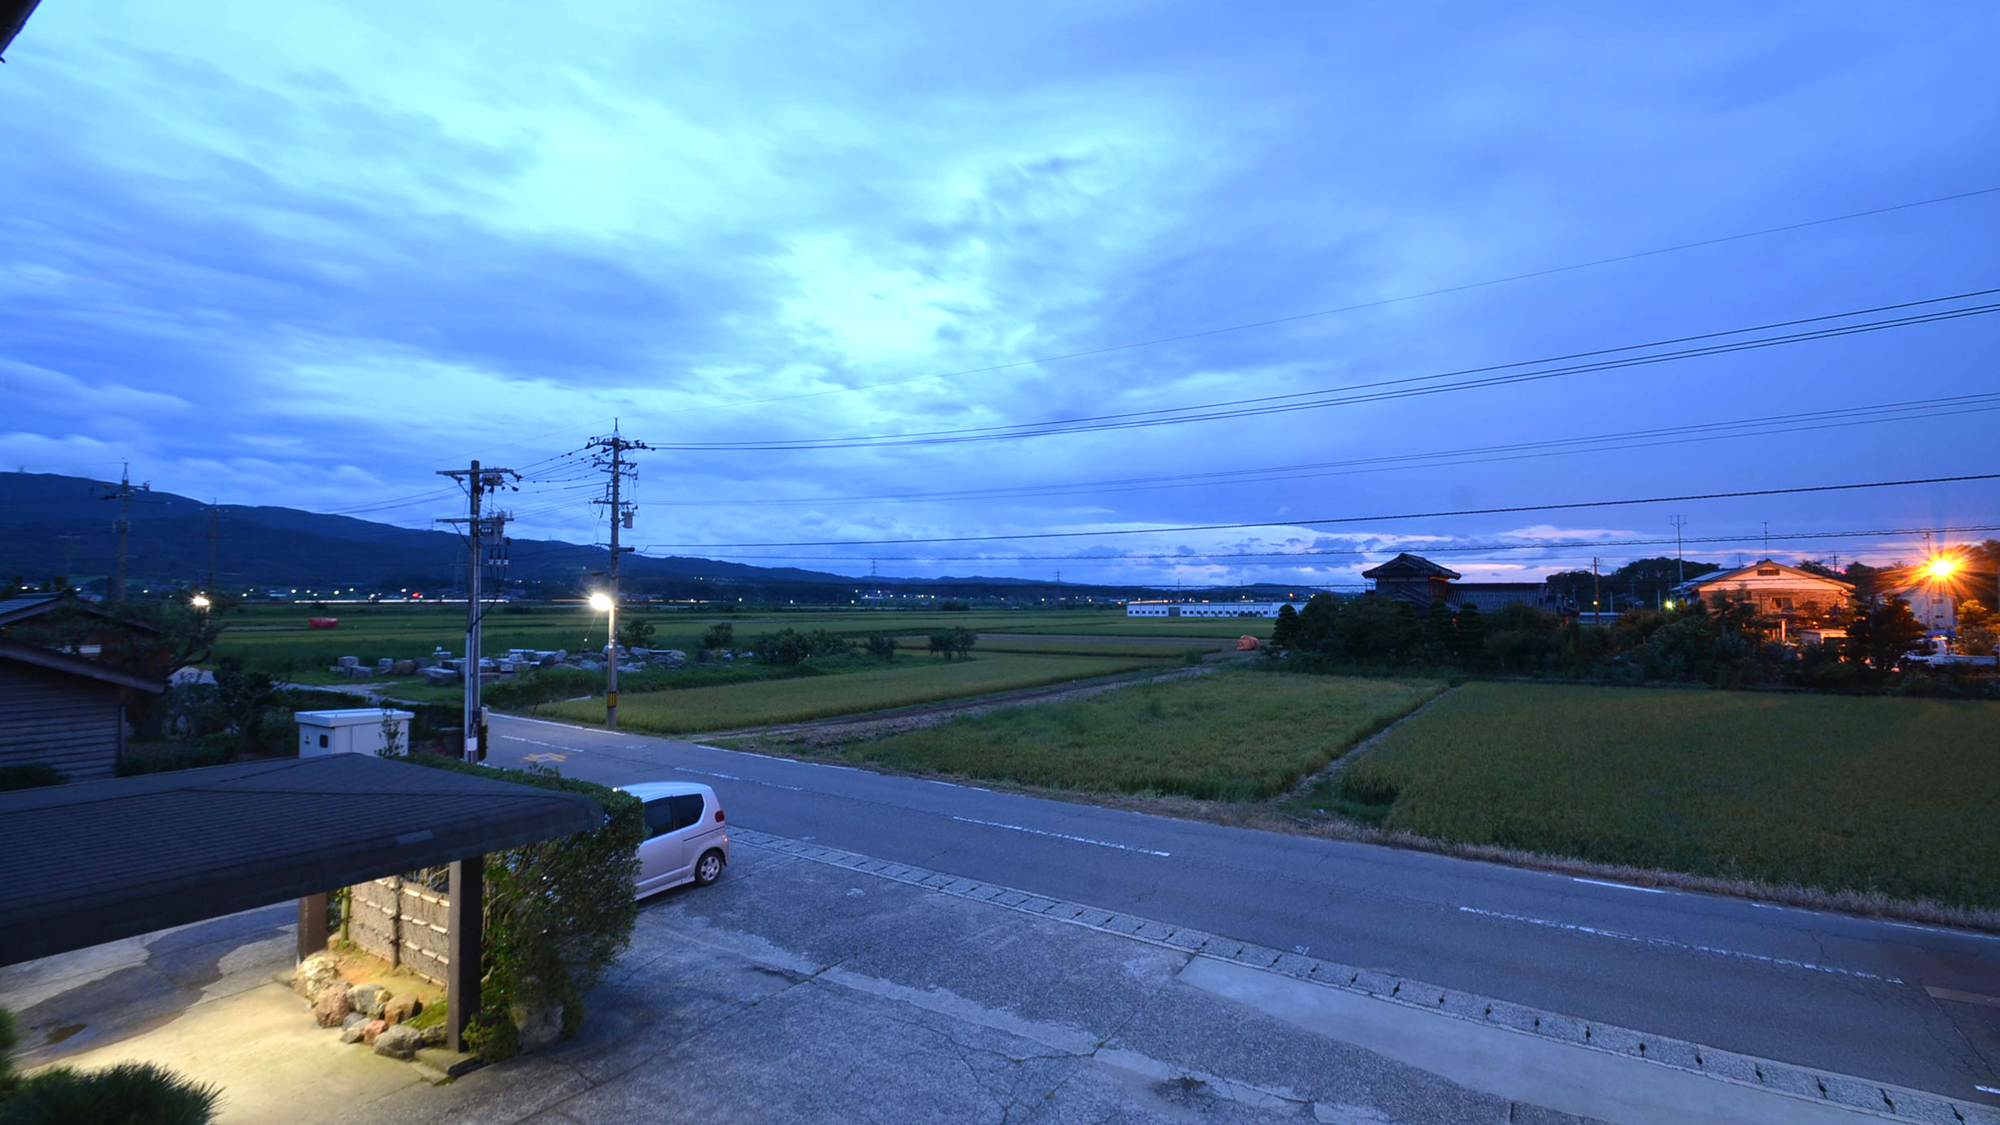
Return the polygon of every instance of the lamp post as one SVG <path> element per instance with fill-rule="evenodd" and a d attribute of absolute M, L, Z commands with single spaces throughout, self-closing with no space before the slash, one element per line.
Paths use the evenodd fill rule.
<path fill-rule="evenodd" d="M 590 595 L 589 602 L 591 608 L 607 613 L 606 671 L 607 675 L 607 704 L 606 725 L 608 729 L 616 727 L 618 702 L 617 685 L 616 603 L 611 596 L 601 592 Z"/>

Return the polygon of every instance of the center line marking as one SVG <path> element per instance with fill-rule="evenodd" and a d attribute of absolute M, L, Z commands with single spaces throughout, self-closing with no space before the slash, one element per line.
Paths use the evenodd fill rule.
<path fill-rule="evenodd" d="M 1129 851 L 1161 857 L 1170 857 L 1171 853 L 1073 835 L 953 815 L 949 818 L 955 821 L 1004 829 L 1121 850 Z"/>
<path fill-rule="evenodd" d="M 1667 939 L 1646 937 L 1572 923 L 1565 923 L 1459 905 L 1458 911 L 1489 917 L 1649 945 L 1744 959 L 1759 962 L 1899 985 L 1908 983 L 1898 978 L 1883 976 L 1863 971 L 1821 965 L 1792 959 L 1762 955 L 1695 944 L 1677 942 Z"/>
<path fill-rule="evenodd" d="M 1644 887 L 1581 877 L 1571 877 L 1574 882 L 1645 893 L 1664 894 L 1670 893 L 1666 889 Z"/>
<path fill-rule="evenodd" d="M 808 791 L 801 787 L 791 786 L 773 782 L 744 778 L 734 775 L 682 766 L 669 767 L 675 771 L 728 780 L 767 786 L 798 792 Z"/>
<path fill-rule="evenodd" d="M 583 752 L 581 749 L 563 745 L 546 742 L 514 735 L 500 734 L 499 738 L 505 739 L 572 752 Z"/>

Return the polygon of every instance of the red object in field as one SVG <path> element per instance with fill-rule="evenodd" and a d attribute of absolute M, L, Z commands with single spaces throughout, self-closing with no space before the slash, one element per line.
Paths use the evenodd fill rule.
<path fill-rule="evenodd" d="M 331 629 L 336 627 L 339 619 L 328 617 L 309 617 L 307 622 L 310 629 Z"/>
<path fill-rule="evenodd" d="M 1240 636 L 1236 646 L 1238 651 L 1257 651 L 1260 647 L 1260 642 L 1256 637 L 1248 635 Z"/>

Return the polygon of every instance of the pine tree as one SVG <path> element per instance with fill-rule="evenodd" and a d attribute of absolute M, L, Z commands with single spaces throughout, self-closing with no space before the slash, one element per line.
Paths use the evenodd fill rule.
<path fill-rule="evenodd" d="M 1485 619 L 1476 606 L 1466 602 L 1459 607 L 1454 638 L 1454 648 L 1463 662 L 1469 665 L 1480 663 L 1484 658 L 1487 627 Z"/>
<path fill-rule="evenodd" d="M 1278 612 L 1270 640 L 1273 648 L 1292 648 L 1298 645 L 1300 636 L 1299 616 L 1291 604 L 1284 604 Z"/>

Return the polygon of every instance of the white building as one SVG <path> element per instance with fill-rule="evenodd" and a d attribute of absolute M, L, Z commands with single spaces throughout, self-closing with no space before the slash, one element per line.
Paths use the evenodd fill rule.
<path fill-rule="evenodd" d="M 1146 617 L 1173 618 L 1238 618 L 1243 617 L 1276 618 L 1282 605 L 1292 604 L 1297 609 L 1304 603 L 1278 602 L 1201 602 L 1179 601 L 1136 601 L 1126 603 L 1127 618 Z"/>

